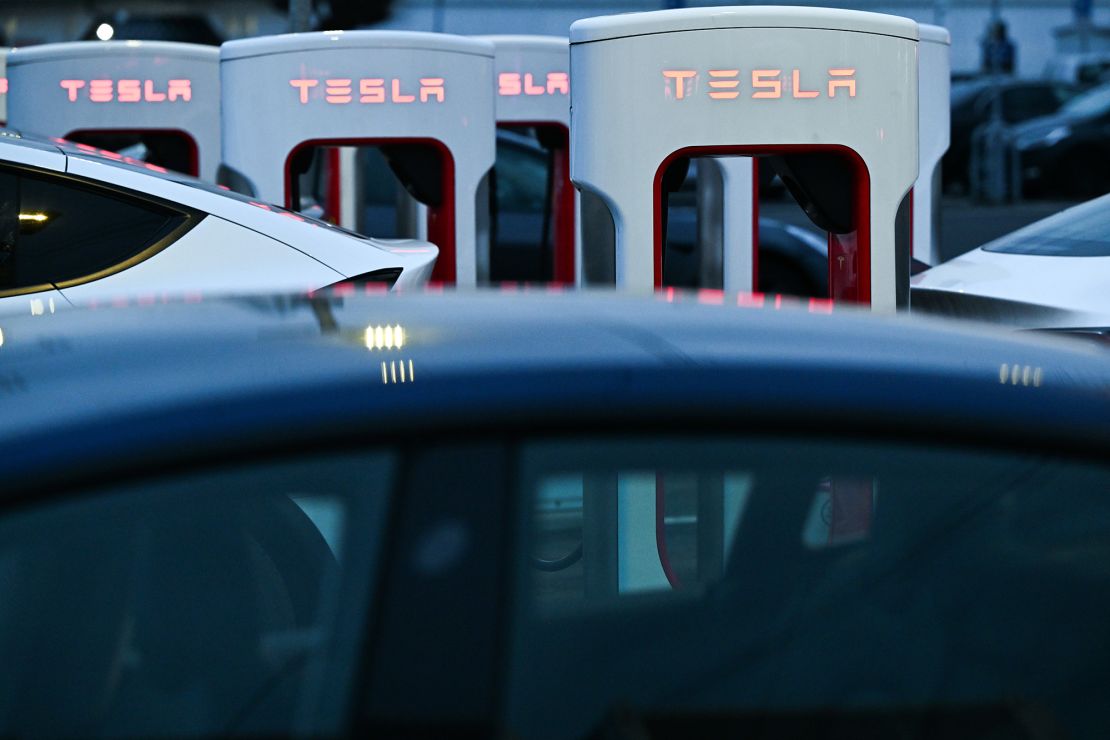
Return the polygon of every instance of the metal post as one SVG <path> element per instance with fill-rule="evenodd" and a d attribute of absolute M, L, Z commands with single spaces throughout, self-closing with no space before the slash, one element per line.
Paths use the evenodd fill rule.
<path fill-rule="evenodd" d="M 934 0 L 933 9 L 933 24 L 940 26 L 945 26 L 949 0 Z"/>
<path fill-rule="evenodd" d="M 434 0 L 433 7 L 433 16 L 432 31 L 438 33 L 443 33 L 445 29 L 445 0 Z"/>
<path fill-rule="evenodd" d="M 289 0 L 289 31 L 294 33 L 305 32 L 309 31 L 311 27 L 312 0 Z"/>

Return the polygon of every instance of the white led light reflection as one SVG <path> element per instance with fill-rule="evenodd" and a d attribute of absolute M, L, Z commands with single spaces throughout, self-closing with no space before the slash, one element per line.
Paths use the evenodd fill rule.
<path fill-rule="evenodd" d="M 369 351 L 402 349 L 406 340 L 404 328 L 399 325 L 372 325 L 367 327 L 364 333 L 364 344 Z"/>

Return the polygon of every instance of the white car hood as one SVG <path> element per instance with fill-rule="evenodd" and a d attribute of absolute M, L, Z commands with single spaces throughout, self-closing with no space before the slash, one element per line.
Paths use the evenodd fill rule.
<path fill-rule="evenodd" d="M 923 291 L 961 296 L 974 296 L 1052 309 L 1061 314 L 1073 314 L 1070 320 L 1061 315 L 1061 322 L 1080 321 L 1083 326 L 1101 325 L 1110 327 L 1110 257 L 1062 257 L 988 252 L 979 247 L 959 257 L 918 274 L 910 280 L 915 295 Z"/>

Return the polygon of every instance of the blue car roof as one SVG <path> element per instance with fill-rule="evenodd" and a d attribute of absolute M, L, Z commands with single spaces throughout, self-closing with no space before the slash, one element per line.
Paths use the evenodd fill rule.
<path fill-rule="evenodd" d="M 878 317 L 817 302 L 794 308 L 713 293 L 634 298 L 615 294 L 557 295 L 472 293 L 396 296 L 330 295 L 211 299 L 165 303 L 151 298 L 130 306 L 67 310 L 1 319 L 0 370 L 0 463 L 12 474 L 48 464 L 60 446 L 81 459 L 160 445 L 282 435 L 337 434 L 354 429 L 391 436 L 428 433 L 438 427 L 470 429 L 568 424 L 633 423 L 745 424 L 777 420 L 809 433 L 858 425 L 955 435 L 967 432 L 1098 446 L 1110 445 L 1110 358 L 1103 349 L 1065 341 L 910 317 Z"/>

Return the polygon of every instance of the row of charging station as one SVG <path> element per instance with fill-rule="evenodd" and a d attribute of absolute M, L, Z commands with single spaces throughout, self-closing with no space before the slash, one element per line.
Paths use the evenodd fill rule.
<path fill-rule="evenodd" d="M 520 36 L 475 38 L 412 32 L 323 32 L 232 41 L 220 49 L 158 42 L 83 42 L 17 49 L 9 55 L 9 125 L 114 150 L 134 146 L 169 167 L 228 184 L 264 200 L 300 209 L 299 177 L 317 147 L 377 146 L 408 197 L 408 236 L 425 236 L 441 248 L 434 279 L 465 286 L 487 281 L 490 274 L 490 173 L 495 161 L 497 126 L 528 127 L 552 155 L 548 193 L 551 275 L 559 282 L 583 282 L 582 263 L 608 260 L 610 281 L 636 291 L 663 286 L 667 194 L 692 159 L 698 162 L 699 245 L 706 288 L 757 289 L 757 168 L 772 168 L 816 225 L 829 233 L 829 297 L 888 311 L 907 302 L 910 255 L 931 263 L 936 257 L 933 192 L 937 163 L 948 142 L 948 32 L 892 16 L 815 8 L 688 8 L 577 21 L 566 39 Z M 359 178 L 352 162 L 334 160 L 328 202 L 342 203 L 343 183 Z M 613 235 L 578 203 L 575 187 L 601 208 Z"/>

